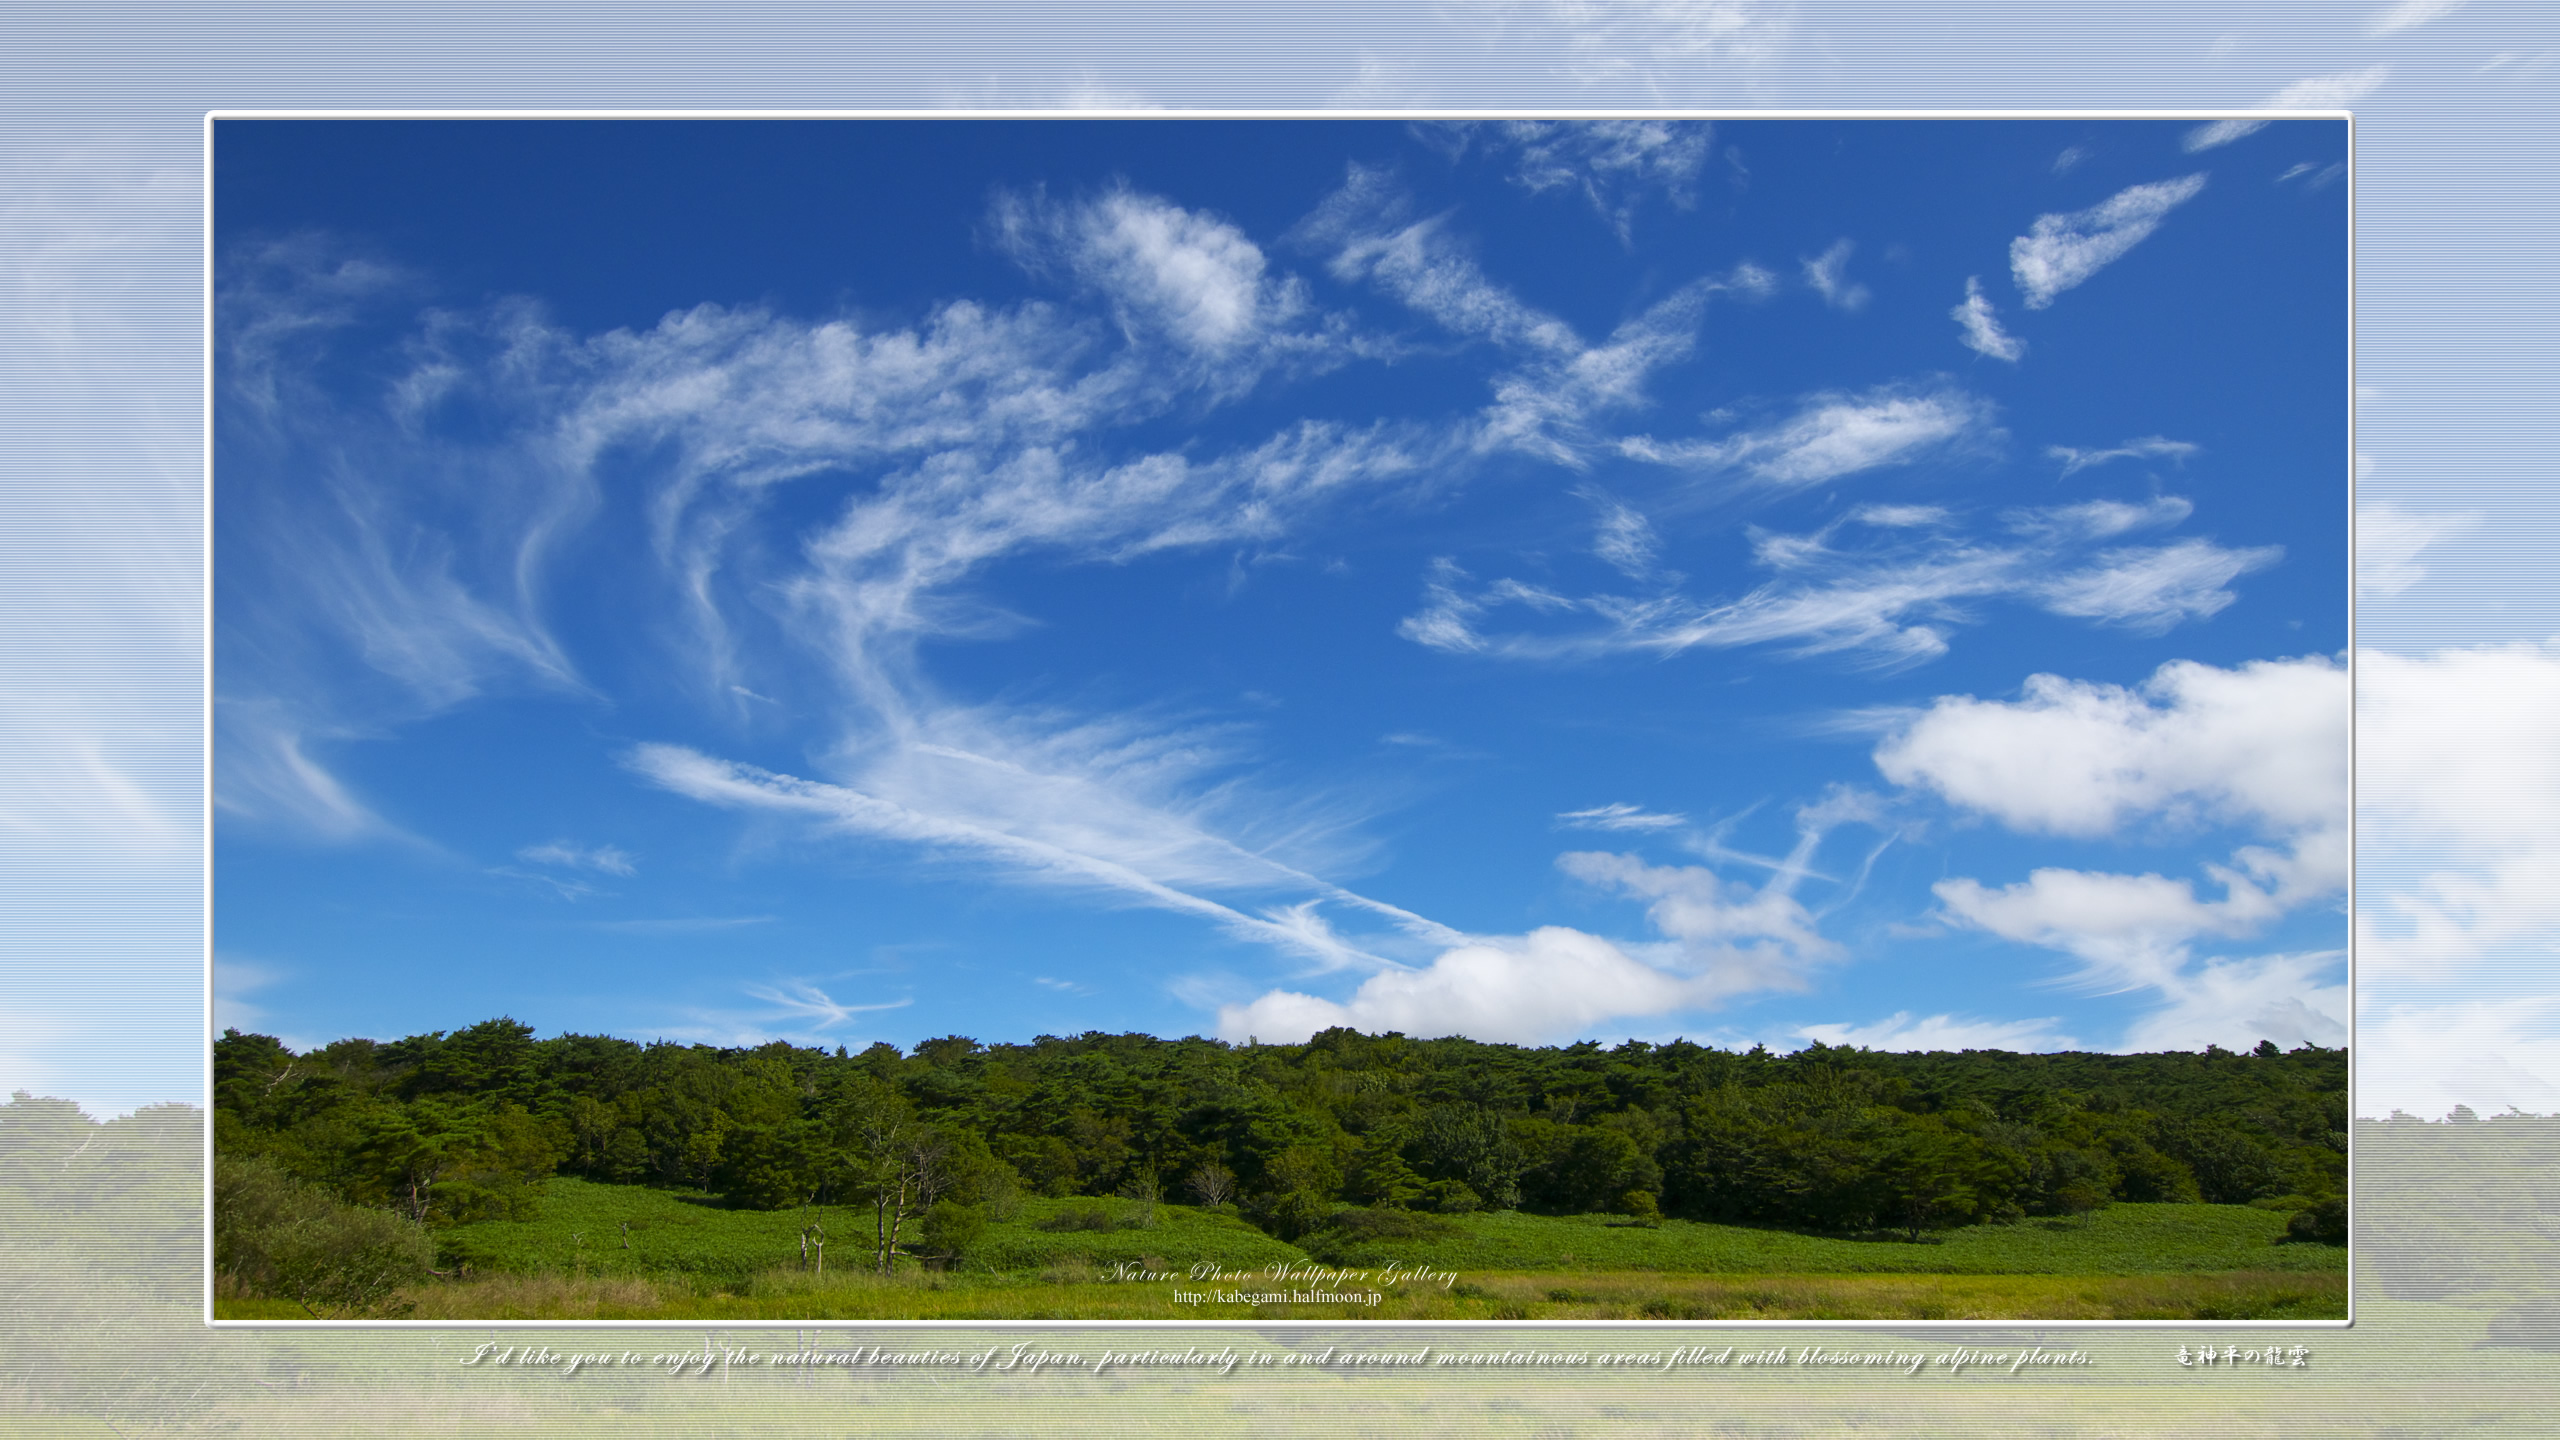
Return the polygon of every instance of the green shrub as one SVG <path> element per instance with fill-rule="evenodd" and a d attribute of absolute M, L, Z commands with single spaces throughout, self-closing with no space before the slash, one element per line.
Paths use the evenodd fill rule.
<path fill-rule="evenodd" d="M 2347 1201 L 2342 1197 L 2330 1196 L 2307 1209 L 2296 1212 L 2287 1223 L 2287 1241 L 2340 1245 L 2348 1244 L 2349 1234 Z"/>
<path fill-rule="evenodd" d="M 216 1157 L 214 1191 L 215 1271 L 245 1294 L 292 1300 L 318 1319 L 399 1314 L 398 1290 L 429 1275 L 435 1248 L 424 1227 L 382 1210 L 348 1206 L 263 1160 Z"/>
<path fill-rule="evenodd" d="M 976 1206 L 945 1200 L 934 1204 L 921 1219 L 916 1253 L 930 1263 L 945 1266 L 957 1263 L 986 1235 L 989 1218 Z"/>

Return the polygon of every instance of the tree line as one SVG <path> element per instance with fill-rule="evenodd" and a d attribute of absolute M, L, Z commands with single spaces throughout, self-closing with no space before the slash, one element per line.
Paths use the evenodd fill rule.
<path fill-rule="evenodd" d="M 2346 1168 L 2346 1052 L 2315 1047 L 2148 1054 L 1883 1053 L 1817 1044 L 1789 1054 L 1637 1042 L 1540 1048 L 1330 1030 L 1301 1045 L 1255 1045 L 1097 1033 L 989 1046 L 958 1036 L 853 1053 L 780 1043 L 733 1049 L 572 1034 L 537 1040 L 531 1027 L 507 1017 L 388 1042 L 351 1038 L 298 1055 L 272 1037 L 227 1031 L 215 1045 L 216 1154 L 263 1165 L 352 1206 L 385 1210 L 427 1227 L 530 1214 L 549 1175 L 707 1191 L 745 1207 L 852 1206 L 865 1215 L 875 1264 L 953 1236 L 1009 1195 L 1127 1195 L 1226 1206 L 1287 1239 L 1343 1209 L 1662 1214 L 1835 1233 L 1906 1232 L 2149 1201 L 2230 1202 L 2343 1194 Z"/>

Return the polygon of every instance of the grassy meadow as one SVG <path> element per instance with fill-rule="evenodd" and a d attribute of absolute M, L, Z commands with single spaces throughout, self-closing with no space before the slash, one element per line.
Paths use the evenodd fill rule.
<path fill-rule="evenodd" d="M 955 1268 L 930 1271 L 906 1261 L 885 1277 L 870 1270 L 866 1213 L 737 1210 L 708 1195 L 560 1178 L 551 1182 L 536 1219 L 457 1225 L 440 1236 L 450 1279 L 410 1289 L 394 1308 L 415 1319 L 1118 1319 L 1693 1320 L 1716 1319 L 2314 1319 L 2346 1315 L 2346 1250 L 2337 1246 L 2283 1243 L 2285 1212 L 2237 1205 L 2121 1204 L 2075 1219 L 2035 1219 L 1930 1233 L 1924 1240 L 1850 1239 L 1678 1220 L 1642 1225 L 1609 1215 L 1554 1217 L 1508 1212 L 1410 1218 L 1409 1234 L 1361 1239 L 1325 1229 L 1287 1245 L 1225 1211 L 1118 1199 L 1026 1199 L 978 1238 Z M 307 1319 L 292 1301 L 219 1299 L 220 1318 Z M 801 1265 L 800 1233 L 814 1219 L 827 1234 L 823 1268 Z M 1375 1296 L 1375 1301 L 1303 1301 L 1308 1294 Z"/>

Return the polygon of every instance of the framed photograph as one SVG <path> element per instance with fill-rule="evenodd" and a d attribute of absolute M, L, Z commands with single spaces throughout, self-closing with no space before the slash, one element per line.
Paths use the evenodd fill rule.
<path fill-rule="evenodd" d="M 2345 116 L 1651 114 L 215 116 L 208 121 L 207 333 L 212 629 L 208 1315 L 216 1323 L 1675 1325 L 1740 1322 L 2331 1324 L 2348 1318 L 2352 153 Z"/>

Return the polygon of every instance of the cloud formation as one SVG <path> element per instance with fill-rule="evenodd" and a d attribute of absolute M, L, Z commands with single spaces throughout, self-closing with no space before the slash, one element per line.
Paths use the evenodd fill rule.
<path fill-rule="evenodd" d="M 1993 441 L 1997 434 L 1991 403 L 1950 385 L 1887 385 L 1859 393 L 1824 392 L 1804 400 L 1795 414 L 1775 424 L 1713 440 L 1670 442 L 1635 436 L 1619 443 L 1620 452 L 1635 459 L 1706 473 L 1728 472 L 1775 488 L 1800 488 L 1875 469 L 1913 464 Z"/>
<path fill-rule="evenodd" d="M 1480 940 L 1443 953 L 1424 969 L 1373 975 L 1344 1003 L 1288 990 L 1273 990 L 1248 1003 L 1222 1006 L 1215 1021 L 1219 1038 L 1297 1043 L 1328 1027 L 1347 1026 L 1369 1033 L 1398 1031 L 1421 1038 L 1460 1035 L 1491 1042 L 1536 1045 L 1569 1038 L 1612 1018 L 1655 1015 L 1692 1007 L 1705 992 L 1701 984 L 1632 959 L 1613 943 L 1569 928 L 1545 927 L 1516 938 Z"/>
<path fill-rule="evenodd" d="M 2358 804 L 2367 839 L 2364 863 L 2375 880 L 2360 891 L 2358 952 L 2371 993 L 2397 1002 L 2436 1003 L 2455 989 L 2504 984 L 2545 968 L 2560 922 L 2560 781 L 2560 646 L 2548 642 L 2446 648 L 2414 655 L 2368 650 L 2359 657 Z"/>
<path fill-rule="evenodd" d="M 1631 242 L 1635 212 L 1646 195 L 1658 193 L 1677 209 L 1691 209 L 1697 204 L 1696 185 L 1713 147 L 1714 127 L 1709 121 L 1614 119 L 1590 121 L 1509 120 L 1467 128 L 1493 148 L 1508 149 L 1514 157 L 1513 180 L 1533 192 L 1568 191 L 1582 194 L 1622 243 Z"/>
<path fill-rule="evenodd" d="M 650 744 L 634 748 L 626 761 L 641 777 L 669 791 L 724 808 L 801 817 L 828 831 L 913 845 L 955 859 L 994 864 L 1021 879 L 1088 890 L 1108 897 L 1212 920 L 1237 937 L 1275 946 L 1324 967 L 1394 968 L 1398 962 L 1337 933 L 1315 907 L 1327 902 L 1392 926 L 1407 940 L 1444 945 L 1455 933 L 1406 911 L 1349 892 L 1210 832 L 1196 815 L 1148 805 L 1114 790 L 1122 775 L 1032 771 L 1005 759 L 934 745 L 893 750 L 863 776 L 871 789 L 804 779 L 712 757 L 682 746 Z M 1309 896 L 1250 913 L 1200 893 L 1207 890 Z M 1119 758 L 1125 768 L 1142 770 L 1168 757 L 1143 753 Z"/>
<path fill-rule="evenodd" d="M 516 857 L 528 863 L 591 871 L 623 877 L 636 875 L 634 857 L 612 845 L 584 847 L 565 840 L 555 840 L 540 845 L 521 848 Z"/>
<path fill-rule="evenodd" d="M 2428 571 L 2418 560 L 2427 550 L 2476 532 L 2484 521 L 2477 513 L 2427 514 L 2405 511 L 2387 502 L 2374 502 L 2357 508 L 2355 551 L 2358 595 L 2383 600 L 2396 597 L 2425 579 Z"/>
<path fill-rule="evenodd" d="M 2075 1039 L 2052 1028 L 2061 1022 L 2055 1017 L 2003 1021 L 1961 1017 L 1945 1013 L 1916 1018 L 1910 1011 L 1900 1011 L 1868 1024 L 1826 1023 L 1796 1027 L 1795 1034 L 1802 1039 L 1838 1047 L 1853 1047 L 1882 1052 L 1952 1052 L 1970 1050 L 1999 1050 L 2021 1053 L 2045 1053 L 2082 1048 Z"/>
<path fill-rule="evenodd" d="M 1876 748 L 1874 761 L 1888 780 L 1986 815 L 2022 832 L 2082 837 L 2109 836 L 2142 819 L 2241 824 L 2281 834 L 2343 826 L 2347 791 L 2349 697 L 2346 667 L 2317 656 L 2221 668 L 2190 661 L 2170 661 L 2138 688 L 2073 680 L 2049 674 L 2029 677 L 2018 701 L 1942 696 Z"/>
<path fill-rule="evenodd" d="M 2393 34 L 2431 23 L 2463 8 L 2468 0 L 2398 0 L 2398 2 L 2374 13 L 2368 20 L 2366 33 L 2378 37 Z"/>
<path fill-rule="evenodd" d="M 2087 210 L 2038 216 L 2027 234 L 2012 241 L 2010 253 L 2013 278 L 2029 309 L 2045 309 L 2063 292 L 2080 285 L 2154 233 L 2170 211 L 2194 198 L 2206 185 L 2206 175 L 2199 173 L 2175 179 L 2132 186 Z"/>
<path fill-rule="evenodd" d="M 2348 108 L 2386 82 L 2391 72 L 2389 65 L 2379 65 L 2307 78 L 2288 84 L 2256 107 L 2268 111 L 2330 111 Z M 2263 130 L 2272 121 L 2264 119 L 2226 119 L 2199 126 L 2184 136 L 2183 146 L 2190 154 L 2227 145 Z M 2384 15 L 2416 10 L 2433 0 L 2409 0 Z"/>
<path fill-rule="evenodd" d="M 2224 669 L 2181 660 L 2162 667 L 2139 689 L 2034 676 L 2016 703 L 1945 696 L 1888 735 L 1873 757 L 1886 779 L 2027 834 L 2140 839 L 2144 832 L 2231 828 L 2254 840 L 2201 872 L 2222 894 L 2208 899 L 2190 878 L 2044 867 L 2006 886 L 1955 876 L 1932 886 L 1945 919 L 2016 942 L 2056 950 L 2080 962 L 2074 980 L 2099 992 L 2152 991 L 2161 1005 L 2127 1032 L 2127 1049 L 2240 1038 L 2328 1044 L 2344 1038 L 2344 989 L 2330 979 L 2343 957 L 2334 953 L 2194 960 L 2198 941 L 2250 937 L 2301 908 L 2342 894 L 2352 865 L 2347 813 L 2350 698 L 2346 667 L 2330 658 L 2308 657 Z"/>
<path fill-rule="evenodd" d="M 1559 824 L 1569 828 L 1615 831 L 1657 831 L 1681 828 L 1688 823 L 1685 816 L 1647 811 L 1622 801 L 1583 810 L 1559 813 L 1556 817 Z"/>
<path fill-rule="evenodd" d="M 1041 197 L 1001 196 L 992 216 L 1001 245 L 1035 269 L 1060 256 L 1075 276 L 1107 297 L 1131 334 L 1162 334 L 1181 347 L 1219 357 L 1252 343 L 1268 343 L 1272 333 L 1307 309 L 1302 284 L 1269 276 L 1264 252 L 1239 229 L 1225 220 L 1124 188 L 1080 204 L 1059 207 Z"/>
<path fill-rule="evenodd" d="M 1949 313 L 1959 323 L 1962 343 L 1979 354 L 2013 364 L 2021 359 L 2026 350 L 2026 342 L 2009 334 L 2000 326 L 1995 309 L 1983 291 L 1978 277 L 1967 277 L 1966 298 Z"/>
<path fill-rule="evenodd" d="M 1846 264 L 1855 249 L 1854 241 L 1844 238 L 1836 242 L 1821 255 L 1799 262 L 1806 280 L 1830 307 L 1849 313 L 1855 313 L 1863 309 L 1873 296 L 1865 285 L 1849 281 L 1846 276 Z"/>
<path fill-rule="evenodd" d="M 2061 478 L 2067 478 L 2080 471 L 2122 459 L 2168 459 L 2179 463 L 2199 452 L 2200 447 L 2192 443 L 2172 440 L 2158 435 L 2129 440 L 2118 446 L 2100 449 L 2084 449 L 2059 445 L 2049 446 L 2045 452 L 2048 457 L 2062 462 Z"/>
<path fill-rule="evenodd" d="M 2221 611 L 2236 598 L 2229 583 L 2282 558 L 2275 546 L 2233 550 L 2203 539 L 2093 550 L 2092 543 L 2184 519 L 2188 502 L 2163 496 L 2142 506 L 2107 501 L 2007 513 L 2001 538 L 1966 535 L 1935 507 L 1865 506 L 1811 534 L 1755 531 L 1755 558 L 1773 577 L 1737 599 L 1709 602 L 1678 593 L 1573 595 L 1507 578 L 1480 585 L 1451 560 L 1437 561 L 1427 582 L 1424 607 L 1400 623 L 1398 634 L 1432 648 L 1493 658 L 1543 660 L 1772 645 L 1800 654 L 1848 654 L 1875 665 L 1910 665 L 1946 653 L 1952 628 L 1972 618 L 1965 603 L 1999 598 L 2137 633 L 2156 634 Z M 1502 613 L 1516 618 L 1510 631 L 1494 630 L 1486 622 Z"/>

